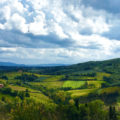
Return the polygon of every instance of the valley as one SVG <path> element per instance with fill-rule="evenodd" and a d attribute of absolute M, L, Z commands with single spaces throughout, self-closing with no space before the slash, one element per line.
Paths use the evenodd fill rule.
<path fill-rule="evenodd" d="M 34 107 L 30 105 L 32 101 L 35 105 L 41 106 L 41 105 L 45 107 L 44 109 L 53 110 L 58 108 L 64 110 L 68 109 L 63 107 L 69 106 L 67 107 L 69 108 L 76 107 L 76 108 L 72 108 L 77 110 L 77 106 L 78 107 L 82 109 L 80 105 L 88 104 L 92 105 L 92 102 L 99 102 L 96 104 L 103 104 L 105 108 L 104 107 L 103 111 L 106 111 L 106 116 L 107 118 L 108 111 L 107 113 L 109 106 L 114 106 L 116 109 L 117 114 L 116 114 L 118 119 L 119 118 L 120 106 L 120 81 L 119 68 L 120 60 L 117 59 L 113 60 L 98 62 L 94 62 L 82 63 L 77 65 L 58 67 L 51 67 L 37 68 L 29 67 L 31 68 L 21 67 L 12 67 L 2 66 L 0 70 L 0 84 L 4 86 L 0 89 L 0 103 L 3 108 L 1 108 L 0 115 L 2 119 L 3 120 L 7 119 L 20 120 L 20 115 L 22 114 L 23 116 L 23 113 L 19 113 L 26 105 L 29 109 L 29 107 Z M 64 118 L 59 118 L 58 112 L 60 115 L 62 111 L 60 109 L 59 113 L 58 111 L 53 114 L 56 119 L 67 119 L 70 117 L 60 116 Z M 18 109 L 16 105 L 24 105 L 22 104 L 27 104 Z M 71 119 L 73 120 L 77 118 L 73 115 Z M 29 118 L 26 119 L 24 115 L 22 120 L 29 120 L 27 119 Z M 11 112 L 14 107 L 15 111 L 13 110 L 15 114 Z M 40 114 L 43 116 L 42 120 L 45 117 L 44 114 Z M 49 116 L 50 112 L 47 116 L 48 118 Z M 15 119 L 17 115 L 18 119 Z M 53 119 L 52 115 L 50 119 Z M 5 111 L 2 110 L 4 107 Z M 65 113 L 66 115 L 69 113 Z M 98 120 L 100 119 L 96 119 L 94 120 Z M 34 109 L 37 110 L 37 108 Z M 34 119 L 29 119 L 32 120 Z"/>

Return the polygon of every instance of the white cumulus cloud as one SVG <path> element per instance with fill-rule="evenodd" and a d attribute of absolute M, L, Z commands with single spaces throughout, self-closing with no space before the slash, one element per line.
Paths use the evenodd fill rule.
<path fill-rule="evenodd" d="M 69 0 L 71 1 L 63 0 L 6 0 L 0 0 L 0 53 L 2 58 L 8 59 L 12 60 L 12 58 L 17 59 L 25 59 L 39 60 L 44 62 L 46 58 L 50 60 L 50 62 L 66 61 L 70 61 L 74 57 L 73 63 L 86 60 L 99 59 L 105 59 L 119 56 L 119 50 L 120 42 L 119 40 L 120 18 L 117 12 L 110 12 L 106 5 L 106 9 L 104 8 L 97 9 L 93 6 L 98 2 L 89 2 L 89 5 L 81 0 Z M 115 55 L 115 51 L 118 53 Z M 12 57 L 16 55 L 16 58 Z M 117 2 L 112 2 L 115 4 Z"/>

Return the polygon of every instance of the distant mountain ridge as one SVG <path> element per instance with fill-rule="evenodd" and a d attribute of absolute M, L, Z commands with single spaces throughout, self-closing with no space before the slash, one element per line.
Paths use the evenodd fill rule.
<path fill-rule="evenodd" d="M 25 66 L 22 64 L 18 64 L 10 62 L 0 62 L 0 66 Z"/>
<path fill-rule="evenodd" d="M 62 72 L 61 71 L 69 73 L 77 71 L 82 71 L 93 70 L 95 71 L 99 69 L 100 70 L 102 70 L 107 67 L 108 68 L 113 67 L 120 68 L 120 58 L 116 58 L 116 59 L 105 60 L 101 61 L 91 61 L 75 64 L 70 64 L 72 65 L 68 64 L 34 64 L 30 65 L 20 64 L 9 62 L 0 62 L 0 66 L 9 66 L 7 67 L 11 66 L 20 67 L 18 66 L 25 67 L 37 67 L 35 68 L 44 67 L 42 68 L 46 67 L 51 67 L 51 69 L 49 68 L 50 72 L 52 70 L 56 70 L 54 71 L 58 72 L 56 71 L 60 72 L 58 71 Z"/>
<path fill-rule="evenodd" d="M 33 66 L 36 67 L 51 67 L 64 66 L 69 66 L 65 64 L 37 64 L 35 65 L 26 65 L 31 67 Z"/>
<path fill-rule="evenodd" d="M 11 67 L 9 66 L 13 67 L 11 66 L 16 67 L 18 66 L 19 68 L 20 66 L 23 67 L 51 67 L 55 66 L 53 67 L 58 66 L 67 66 L 64 64 L 38 64 L 32 65 L 18 64 L 10 62 L 0 62 L 0 66 L 6 66 Z"/>
<path fill-rule="evenodd" d="M 33 65 L 29 65 L 17 64 L 9 62 L 0 62 L 0 69 L 3 70 L 3 69 L 5 70 L 12 69 L 16 70 L 16 69 L 18 70 L 20 66 L 22 68 L 20 69 L 26 70 L 30 72 L 41 73 L 39 74 L 54 75 L 73 74 L 90 73 L 103 72 L 113 74 L 113 73 L 115 74 L 119 74 L 120 72 L 120 58 L 115 58 L 117 59 L 113 59 L 101 61 L 90 61 L 82 63 L 74 64 L 70 65 L 58 64 L 45 64 Z"/>

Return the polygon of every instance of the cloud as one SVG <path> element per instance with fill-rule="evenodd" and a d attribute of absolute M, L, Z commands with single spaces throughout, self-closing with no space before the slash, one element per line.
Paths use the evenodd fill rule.
<path fill-rule="evenodd" d="M 119 8 L 120 1 L 118 0 L 82 0 L 82 3 L 87 6 L 91 6 L 95 8 L 96 9 L 100 9 L 108 11 L 108 12 L 118 14 L 120 11 L 120 6 Z"/>
<path fill-rule="evenodd" d="M 69 61 L 74 57 L 73 63 L 87 60 L 96 59 L 105 59 L 115 57 L 115 50 L 119 54 L 119 47 L 120 43 L 119 38 L 119 28 L 120 30 L 119 22 L 120 24 L 119 17 L 119 9 L 118 5 L 119 1 L 117 0 L 112 1 L 112 0 L 101 1 L 95 0 L 90 1 L 90 0 L 57 0 L 25 0 L 27 1 L 19 0 L 2 0 L 0 3 L 0 44 L 1 50 L 0 48 L 1 59 L 8 59 L 12 60 L 12 57 L 15 56 L 14 60 L 18 59 L 22 59 L 22 62 L 26 61 L 30 59 L 35 61 L 40 59 L 40 61 L 44 62 L 46 58 L 50 60 L 50 62 L 60 62 Z M 16 51 L 12 51 L 13 48 Z M 118 57 L 117 53 L 116 57 Z M 41 56 L 41 58 L 38 57 Z"/>
<path fill-rule="evenodd" d="M 0 61 L 4 60 L 5 61 L 12 60 L 10 61 L 15 61 L 16 63 L 33 64 L 40 63 L 38 64 L 43 64 L 48 63 L 46 64 L 53 63 L 64 63 L 68 64 L 75 63 L 79 63 L 80 61 L 82 62 L 90 60 L 102 60 L 110 58 L 114 58 L 115 56 L 119 56 L 120 52 L 113 51 L 113 49 L 108 55 L 108 50 L 104 51 L 104 49 L 98 50 L 99 49 L 93 50 L 95 49 L 78 48 L 67 49 L 65 48 L 25 48 L 21 47 L 6 49 L 4 46 L 4 50 L 2 47 L 2 51 L 0 48 L 0 55 L 1 53 Z"/>
<path fill-rule="evenodd" d="M 73 43 L 74 45 L 74 41 L 70 39 L 68 39 L 66 38 L 61 40 L 57 35 L 52 33 L 48 35 L 34 35 L 30 33 L 25 34 L 18 31 L 11 31 L 1 30 L 0 33 L 0 44 L 1 42 L 0 46 L 3 47 L 1 46 L 15 47 L 19 47 L 34 48 L 49 48 L 70 47 Z"/>
<path fill-rule="evenodd" d="M 61 0 L 58 1 L 54 0 L 53 1 L 49 0 L 43 2 L 38 0 L 28 1 L 23 3 L 19 1 L 12 1 L 10 0 L 9 3 L 9 7 L 7 2 L 5 2 L 6 4 L 2 6 L 1 10 L 2 9 L 6 8 L 8 12 L 8 16 L 3 18 L 7 21 L 2 25 L 7 27 L 4 28 L 6 29 L 10 29 L 8 28 L 20 30 L 25 33 L 27 33 L 29 28 L 29 32 L 30 32 L 37 35 L 45 35 L 51 32 L 51 31 L 56 33 L 60 35 L 61 34 L 65 36 L 63 37 L 68 36 L 64 33 L 68 30 L 73 29 L 80 31 L 87 29 L 91 29 L 92 33 L 102 33 L 106 31 L 109 31 L 109 25 L 106 21 L 106 19 L 104 15 L 102 15 L 102 12 L 98 12 L 98 14 L 96 15 L 93 9 L 87 8 L 82 5 L 80 5 L 80 8 L 75 8 L 74 4 L 69 4 L 68 6 L 62 5 L 65 3 Z M 84 16 L 84 11 L 85 9 L 87 14 L 88 10 L 92 16 L 90 15 L 91 16 L 88 15 Z M 21 6 L 15 8 L 14 6 Z M 5 15 L 5 14 L 3 11 L 2 13 Z M 13 24 L 13 23 L 15 23 L 14 27 Z M 64 28 L 66 30 L 64 31 L 63 30 Z M 53 30 L 53 31 L 51 30 L 52 28 Z M 59 28 L 59 32 L 58 30 Z"/>
<path fill-rule="evenodd" d="M 30 32 L 36 35 L 47 35 L 48 34 L 47 30 L 46 26 L 47 27 L 45 18 L 45 14 L 43 12 L 39 12 L 39 16 L 38 14 L 35 18 L 34 16 L 34 22 L 33 22 L 29 24 L 29 29 L 28 27 L 29 32 Z"/>

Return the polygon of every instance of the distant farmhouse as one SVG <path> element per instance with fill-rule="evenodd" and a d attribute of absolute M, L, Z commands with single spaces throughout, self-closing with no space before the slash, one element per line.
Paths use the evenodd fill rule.
<path fill-rule="evenodd" d="M 2 84 L 0 84 L 0 88 L 3 88 L 5 86 Z"/>

